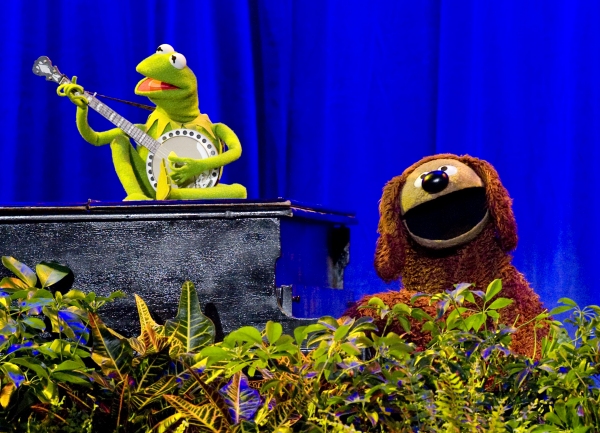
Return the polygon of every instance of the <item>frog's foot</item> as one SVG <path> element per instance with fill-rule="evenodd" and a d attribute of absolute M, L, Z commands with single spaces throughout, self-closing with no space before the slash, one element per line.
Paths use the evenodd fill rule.
<path fill-rule="evenodd" d="M 153 199 L 141 193 L 131 193 L 133 194 L 129 194 L 123 201 L 142 201 L 153 200 Z"/>
<path fill-rule="evenodd" d="M 191 200 L 214 199 L 243 199 L 247 198 L 247 190 L 243 185 L 237 184 L 219 184 L 213 187 L 203 188 L 186 188 L 172 189 L 168 197 L 173 200 Z"/>

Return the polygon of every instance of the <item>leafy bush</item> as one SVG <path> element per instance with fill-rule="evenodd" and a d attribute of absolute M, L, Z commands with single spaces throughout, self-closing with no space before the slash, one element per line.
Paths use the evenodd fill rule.
<path fill-rule="evenodd" d="M 104 304 L 122 296 L 119 292 L 104 299 L 72 289 L 63 293 L 53 289 L 70 271 L 60 265 L 44 263 L 32 270 L 12 258 L 4 257 L 2 263 L 16 275 L 0 281 L 0 431 L 239 432 L 321 432 L 506 431 L 511 432 L 600 431 L 600 385 L 598 328 L 600 307 L 581 308 L 569 299 L 561 299 L 561 306 L 536 318 L 537 325 L 551 325 L 551 336 L 540 341 L 541 358 L 533 359 L 514 354 L 509 350 L 510 336 L 516 329 L 499 323 L 498 311 L 511 303 L 501 296 L 501 281 L 494 281 L 483 293 L 465 283 L 429 299 L 437 308 L 436 318 L 410 305 L 388 306 L 375 297 L 367 305 L 388 325 L 379 331 L 370 317 L 357 319 L 324 317 L 313 324 L 295 329 L 293 336 L 283 334 L 281 324 L 268 322 L 263 330 L 245 326 L 229 334 L 221 343 L 214 343 L 214 325 L 202 314 L 194 286 L 188 282 L 183 285 L 177 317 L 161 326 L 154 322 L 143 299 L 135 296 L 140 320 L 140 336 L 125 338 L 104 325 L 97 310 Z M 414 321 L 433 338 L 422 352 L 386 327 L 397 321 L 407 332 Z M 564 322 L 573 329 L 572 336 L 551 315 L 571 314 Z"/>

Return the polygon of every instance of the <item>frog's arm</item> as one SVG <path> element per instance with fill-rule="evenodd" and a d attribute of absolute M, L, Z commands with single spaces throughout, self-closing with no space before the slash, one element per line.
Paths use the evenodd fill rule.
<path fill-rule="evenodd" d="M 241 155 L 242 150 L 240 142 L 236 134 L 227 126 L 221 123 L 213 124 L 213 131 L 215 136 L 227 144 L 228 150 L 216 156 L 203 159 L 182 158 L 178 157 L 173 153 L 168 157 L 171 171 L 170 178 L 180 185 L 184 183 L 189 179 L 200 174 L 205 171 L 221 167 L 238 159 Z"/>
<path fill-rule="evenodd" d="M 118 137 L 123 136 L 126 134 L 119 128 L 115 128 L 104 131 L 98 132 L 91 128 L 87 120 L 87 116 L 88 110 L 87 106 L 83 108 L 77 106 L 76 120 L 77 128 L 83 138 L 88 142 L 96 146 L 104 145 L 110 143 Z M 147 127 L 143 124 L 136 124 L 135 126 L 145 132 Z"/>
<path fill-rule="evenodd" d="M 119 128 L 115 128 L 105 131 L 98 132 L 93 130 L 90 126 L 87 119 L 88 113 L 88 101 L 83 95 L 84 91 L 82 86 L 76 84 L 77 77 L 73 77 L 72 83 L 60 85 L 57 89 L 58 96 L 67 96 L 77 106 L 76 119 L 76 123 L 78 130 L 83 138 L 88 142 L 96 146 L 105 145 L 110 143 L 118 137 L 126 134 Z M 139 128 L 145 131 L 145 125 L 135 125 Z"/>

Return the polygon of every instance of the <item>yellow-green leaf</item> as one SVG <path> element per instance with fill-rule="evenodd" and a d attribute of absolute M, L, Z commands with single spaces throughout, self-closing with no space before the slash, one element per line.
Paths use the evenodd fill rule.
<path fill-rule="evenodd" d="M 215 333 L 215 327 L 212 321 L 201 312 L 196 289 L 190 281 L 183 283 L 177 316 L 174 320 L 168 320 L 165 325 L 165 328 L 167 336 L 172 336 L 181 343 L 183 352 L 188 353 L 195 353 L 214 341 Z"/>
<path fill-rule="evenodd" d="M 502 283 L 500 279 L 494 279 L 488 286 L 484 297 L 486 302 L 491 300 L 494 296 L 500 292 L 502 288 Z"/>
<path fill-rule="evenodd" d="M 211 432 L 220 433 L 230 432 L 229 423 L 221 416 L 219 414 L 216 408 L 210 403 L 199 406 L 193 404 L 184 399 L 174 395 L 165 395 L 164 397 L 170 405 L 185 416 L 191 421 L 200 425 L 202 428 Z"/>
<path fill-rule="evenodd" d="M 37 281 L 37 277 L 34 271 L 28 267 L 24 264 L 9 256 L 2 256 L 2 262 L 5 267 L 12 272 L 22 281 L 28 285 L 28 287 L 35 287 Z"/>
<path fill-rule="evenodd" d="M 0 403 L 3 408 L 7 407 L 9 403 L 11 395 L 12 395 L 16 388 L 15 384 L 11 382 L 7 383 L 2 389 L 0 393 Z"/>
<path fill-rule="evenodd" d="M 54 263 L 48 263 L 42 262 L 36 266 L 36 273 L 41 283 L 43 288 L 48 287 L 56 283 L 61 280 L 68 275 L 70 271 L 67 267 Z"/>

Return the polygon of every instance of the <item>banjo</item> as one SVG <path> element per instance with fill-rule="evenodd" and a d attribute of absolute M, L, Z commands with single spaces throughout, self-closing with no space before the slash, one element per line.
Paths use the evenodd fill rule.
<path fill-rule="evenodd" d="M 97 99 L 94 94 L 84 91 L 84 96 L 88 102 L 88 106 L 100 114 L 120 129 L 137 143 L 150 151 L 146 161 L 146 174 L 151 185 L 156 191 L 162 160 L 169 174 L 170 170 L 170 165 L 167 158 L 172 151 L 179 157 L 198 159 L 204 159 L 215 155 L 219 152 L 214 143 L 204 134 L 192 129 L 183 128 L 165 132 L 156 140 Z M 32 72 L 58 84 L 68 84 L 72 81 L 60 72 L 57 67 L 53 66 L 49 58 L 41 55 L 34 63 Z M 186 188 L 206 188 L 214 186 L 219 182 L 221 171 L 219 167 L 206 171 L 191 179 L 184 185 L 178 186 Z M 173 183 L 172 188 L 179 187 Z"/>

